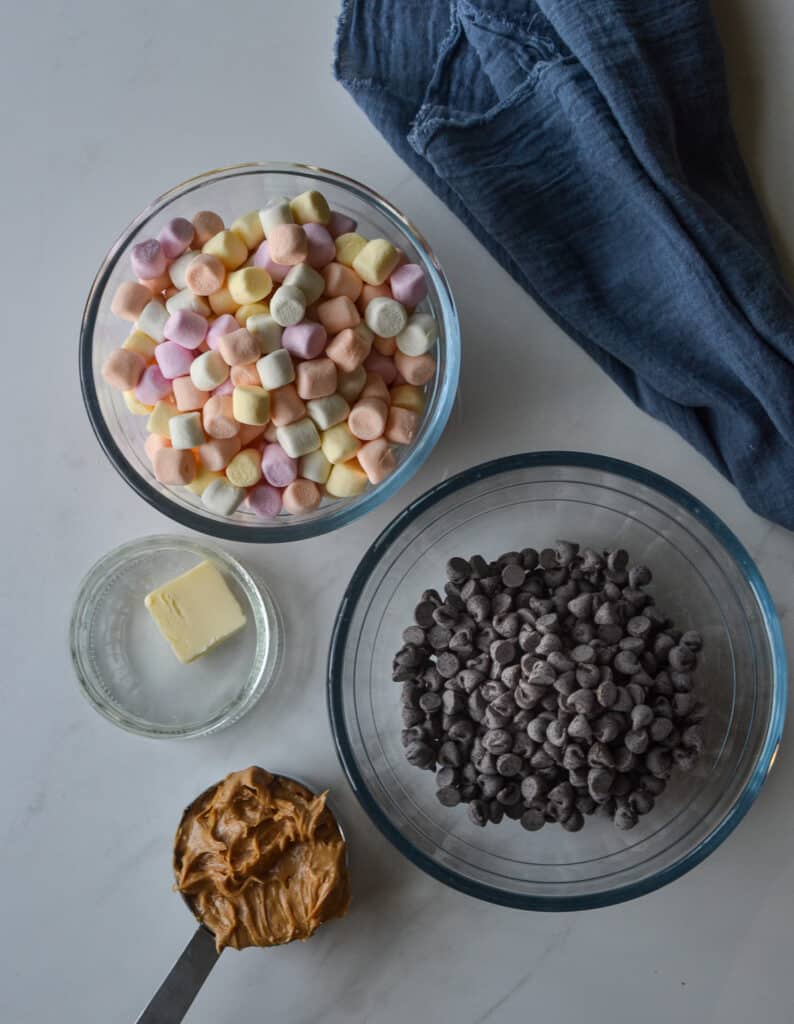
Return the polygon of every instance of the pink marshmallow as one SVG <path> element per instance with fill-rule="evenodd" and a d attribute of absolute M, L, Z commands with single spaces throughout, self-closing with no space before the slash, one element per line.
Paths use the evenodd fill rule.
<path fill-rule="evenodd" d="M 333 237 L 323 225 L 311 222 L 303 225 L 308 244 L 308 253 L 305 261 L 314 269 L 321 269 L 335 259 L 336 251 Z"/>
<path fill-rule="evenodd" d="M 181 255 L 188 248 L 194 237 L 194 228 L 192 223 L 184 218 L 178 217 L 169 221 L 163 228 L 158 236 L 161 247 L 167 259 L 174 259 Z"/>
<path fill-rule="evenodd" d="M 271 258 L 269 244 L 267 239 L 260 244 L 255 253 L 253 259 L 253 266 L 267 270 L 273 280 L 278 283 L 282 283 L 291 269 L 291 266 L 281 264 L 277 263 Z"/>
<path fill-rule="evenodd" d="M 262 457 L 261 463 L 263 475 L 266 481 L 273 486 L 283 488 L 297 478 L 298 472 L 298 465 L 297 460 L 288 456 L 281 446 L 276 442 L 265 446 Z"/>
<path fill-rule="evenodd" d="M 132 247 L 130 256 L 133 273 L 140 279 L 149 280 L 158 278 L 166 272 L 166 257 L 158 240 L 154 239 L 148 239 L 138 243 Z"/>
<path fill-rule="evenodd" d="M 187 309 L 182 309 L 170 315 L 164 326 L 164 332 L 165 338 L 180 345 L 184 348 L 192 350 L 198 348 L 207 334 L 208 324 L 206 318 L 197 313 Z"/>
<path fill-rule="evenodd" d="M 171 391 L 171 381 L 166 379 L 158 365 L 148 365 L 135 389 L 135 397 L 145 405 L 153 406 L 159 401 L 165 398 Z"/>
<path fill-rule="evenodd" d="M 311 359 L 320 355 L 325 348 L 327 341 L 327 332 L 321 324 L 305 320 L 297 324 L 285 328 L 282 335 L 282 347 L 293 355 L 302 359 Z"/>
<path fill-rule="evenodd" d="M 214 321 L 209 327 L 206 340 L 210 349 L 217 349 L 220 338 L 226 334 L 230 334 L 239 329 L 240 325 L 234 316 L 227 314 L 223 314 Z"/>
<path fill-rule="evenodd" d="M 415 307 L 427 296 L 427 281 L 423 270 L 418 264 L 405 263 L 397 268 L 390 276 L 389 283 L 393 298 L 404 305 L 410 307 Z"/>
<path fill-rule="evenodd" d="M 275 518 L 282 509 L 282 498 L 281 491 L 271 485 L 264 483 L 256 486 L 249 491 L 247 498 L 248 504 L 255 513 L 263 518 Z"/>
<path fill-rule="evenodd" d="M 331 236 L 335 238 L 343 234 L 354 232 L 358 223 L 348 216 L 337 211 L 331 211 L 330 219 L 326 227 Z"/>
<path fill-rule="evenodd" d="M 393 359 L 382 355 L 374 349 L 364 361 L 364 366 L 368 373 L 379 373 L 386 383 L 387 387 L 391 387 L 397 375 L 397 371 Z"/>
<path fill-rule="evenodd" d="M 195 353 L 173 341 L 166 341 L 156 346 L 154 353 L 155 359 L 164 377 L 170 380 L 188 374 Z"/>
<path fill-rule="evenodd" d="M 235 385 L 230 376 L 211 393 L 218 396 L 230 395 L 233 393 Z"/>

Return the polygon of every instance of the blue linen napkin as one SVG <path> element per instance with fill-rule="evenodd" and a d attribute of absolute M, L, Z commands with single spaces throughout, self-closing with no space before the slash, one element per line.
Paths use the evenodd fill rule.
<path fill-rule="evenodd" d="M 395 150 L 466 224 L 515 279 L 639 406 L 675 429 L 733 481 L 753 510 L 794 529 L 794 308 L 738 150 L 730 120 L 722 50 L 705 0 L 344 0 L 338 26 L 334 73 Z"/>

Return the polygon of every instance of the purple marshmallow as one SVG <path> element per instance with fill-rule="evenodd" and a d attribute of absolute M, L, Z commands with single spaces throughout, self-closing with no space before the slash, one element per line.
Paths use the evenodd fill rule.
<path fill-rule="evenodd" d="M 321 324 L 305 320 L 297 324 L 285 328 L 282 335 L 282 347 L 295 356 L 301 359 L 313 359 L 320 355 L 325 349 L 327 342 L 327 331 Z"/>
<path fill-rule="evenodd" d="M 169 341 L 175 342 L 184 348 L 193 350 L 199 347 L 207 334 L 208 323 L 205 317 L 191 310 L 183 309 L 170 315 L 164 326 L 164 336 Z"/>
<path fill-rule="evenodd" d="M 148 239 L 134 245 L 131 250 L 130 256 L 133 273 L 140 279 L 147 280 L 156 278 L 164 274 L 166 267 L 166 258 L 159 241 L 155 239 Z"/>
<path fill-rule="evenodd" d="M 247 497 L 248 504 L 256 514 L 263 518 L 275 518 L 282 509 L 282 498 L 281 491 L 268 484 L 259 484 L 250 490 Z"/>
<path fill-rule="evenodd" d="M 156 346 L 154 353 L 155 359 L 164 377 L 170 379 L 186 375 L 195 356 L 194 352 L 172 341 L 166 341 Z"/>
<path fill-rule="evenodd" d="M 273 486 L 281 488 L 285 487 L 297 478 L 298 470 L 297 460 L 289 456 L 278 443 L 274 442 L 266 445 L 263 452 L 261 463 L 263 475 L 266 481 Z"/>
<path fill-rule="evenodd" d="M 163 374 L 158 365 L 148 365 L 135 389 L 135 397 L 145 405 L 153 406 L 159 401 L 165 398 L 171 392 L 171 383 Z"/>
<path fill-rule="evenodd" d="M 408 307 L 415 307 L 427 296 L 427 284 L 424 272 L 420 266 L 416 264 L 407 263 L 398 267 L 391 275 L 388 282 L 395 300 Z"/>
<path fill-rule="evenodd" d="M 159 235 L 159 241 L 164 254 L 169 259 L 175 259 L 187 250 L 194 237 L 194 228 L 191 222 L 184 218 L 178 217 L 172 219 L 164 226 Z"/>
<path fill-rule="evenodd" d="M 315 269 L 321 269 L 336 258 L 336 250 L 333 238 L 327 229 L 319 223 L 312 222 L 302 225 L 308 242 L 308 252 L 306 262 Z"/>
<path fill-rule="evenodd" d="M 354 232 L 358 223 L 348 216 L 337 211 L 332 211 L 327 227 L 328 232 L 335 238 L 346 233 Z"/>
<path fill-rule="evenodd" d="M 221 337 L 225 335 L 230 334 L 240 329 L 240 325 L 234 316 L 227 314 L 223 314 L 210 325 L 207 337 L 207 342 L 210 349 L 215 350 Z"/>

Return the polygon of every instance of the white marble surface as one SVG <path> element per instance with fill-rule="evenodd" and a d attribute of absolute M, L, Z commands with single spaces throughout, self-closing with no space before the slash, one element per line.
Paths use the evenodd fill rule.
<path fill-rule="evenodd" d="M 785 743 L 774 772 L 744 824 L 708 861 L 664 891 L 611 910 L 550 917 L 489 907 L 446 889 L 403 861 L 366 820 L 342 779 L 325 718 L 324 663 L 333 617 L 346 579 L 363 548 L 405 503 L 444 475 L 505 452 L 554 447 L 595 450 L 635 461 L 671 477 L 717 510 L 759 561 L 791 639 L 793 537 L 750 513 L 729 485 L 677 437 L 636 410 L 506 276 L 376 134 L 329 74 L 336 4 L 328 0 L 282 4 L 229 0 L 220 23 L 209 1 L 42 0 L 8 5 L 0 38 L 0 135 L 4 144 L 0 278 L 4 285 L 3 345 L 23 366 L 5 386 L 5 456 L 2 509 L 5 567 L 0 577 L 0 636 L 5 657 L 0 725 L 0 864 L 3 898 L 0 950 L 0 1019 L 6 1024 L 133 1021 L 189 935 L 192 923 L 170 888 L 170 840 L 180 809 L 191 796 L 227 771 L 257 762 L 297 769 L 332 785 L 351 836 L 357 897 L 349 917 L 303 947 L 225 955 L 187 1017 L 192 1024 L 261 1021 L 315 1022 L 512 1021 L 532 1013 L 552 1023 L 588 1019 L 659 1024 L 672 1020 L 741 1024 L 790 1019 L 794 993 L 790 940 L 794 901 L 794 824 L 790 798 L 794 760 Z M 152 196 L 196 171 L 227 163 L 269 158 L 313 161 L 367 180 L 421 224 L 457 288 L 465 351 L 459 410 L 434 456 L 400 496 L 328 542 L 234 551 L 268 577 L 291 626 L 311 622 L 311 644 L 289 655 L 278 690 L 229 731 L 199 742 L 153 742 L 125 735 L 91 712 L 74 686 L 66 644 L 67 619 L 77 583 L 91 563 L 115 544 L 143 534 L 177 529 L 138 500 L 102 456 L 83 413 L 76 371 L 77 330 L 86 290 L 109 241 Z M 717 9 L 725 32 L 742 141 L 786 258 L 794 246 L 794 196 L 791 192 L 794 8 L 788 0 L 722 0 Z M 506 304 L 512 320 L 495 332 L 485 310 Z"/>

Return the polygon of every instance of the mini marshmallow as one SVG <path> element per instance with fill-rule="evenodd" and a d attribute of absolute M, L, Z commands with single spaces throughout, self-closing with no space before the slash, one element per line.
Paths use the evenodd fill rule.
<path fill-rule="evenodd" d="M 269 315 L 269 304 L 266 302 L 254 302 L 248 303 L 241 306 L 235 311 L 234 315 L 240 327 L 245 327 L 249 317 L 261 315 Z"/>
<path fill-rule="evenodd" d="M 321 492 L 315 483 L 306 479 L 299 479 L 286 486 L 282 496 L 284 510 L 292 514 L 302 514 L 313 510 L 319 506 L 321 501 Z"/>
<path fill-rule="evenodd" d="M 358 496 L 366 490 L 368 479 L 366 473 L 354 459 L 353 461 L 334 465 L 325 486 L 328 494 L 333 497 L 344 498 Z"/>
<path fill-rule="evenodd" d="M 188 309 L 182 309 L 170 315 L 164 326 L 164 335 L 167 340 L 175 342 L 184 348 L 194 350 L 204 341 L 208 330 L 208 323 L 205 317 Z"/>
<path fill-rule="evenodd" d="M 382 436 L 385 429 L 389 413 L 389 405 L 379 398 L 362 398 L 355 404 L 350 412 L 347 424 L 350 431 L 355 437 L 362 441 L 371 441 Z"/>
<path fill-rule="evenodd" d="M 135 389 L 135 397 L 144 404 L 152 406 L 168 395 L 171 389 L 171 382 L 165 378 L 158 365 L 151 365 L 146 367 Z"/>
<path fill-rule="evenodd" d="M 397 266 L 400 259 L 400 253 L 387 239 L 377 238 L 369 241 L 358 253 L 353 261 L 352 266 L 354 270 L 366 284 L 379 285 L 383 283 Z"/>
<path fill-rule="evenodd" d="M 235 436 L 239 429 L 233 410 L 233 397 L 229 394 L 220 395 L 214 393 L 203 406 L 202 415 L 204 429 L 209 437 L 223 439 Z"/>
<path fill-rule="evenodd" d="M 282 224 L 274 227 L 270 233 L 267 240 L 270 258 L 275 262 L 283 265 L 292 266 L 305 260 L 308 252 L 308 242 L 304 228 L 296 224 Z"/>
<path fill-rule="evenodd" d="M 188 374 L 195 355 L 194 352 L 172 341 L 165 341 L 157 346 L 155 350 L 155 358 L 164 377 L 170 380 Z"/>
<path fill-rule="evenodd" d="M 259 211 L 255 210 L 242 215 L 234 220 L 230 226 L 230 230 L 239 235 L 249 250 L 255 249 L 265 238 L 265 234 L 259 216 Z"/>
<path fill-rule="evenodd" d="M 165 307 L 168 313 L 172 314 L 180 310 L 190 310 L 207 318 L 210 314 L 211 308 L 206 300 L 201 296 L 194 294 L 190 289 L 186 288 L 177 292 L 166 299 Z"/>
<path fill-rule="evenodd" d="M 346 296 L 355 303 L 362 292 L 363 282 L 352 269 L 337 262 L 330 262 L 322 270 L 322 276 L 325 284 L 324 293 L 327 297 L 332 298 Z"/>
<path fill-rule="evenodd" d="M 377 335 L 384 338 L 394 338 L 405 328 L 408 318 L 407 312 L 402 304 L 393 299 L 384 297 L 378 297 L 371 300 L 365 310 L 365 321 L 368 327 Z"/>
<path fill-rule="evenodd" d="M 164 338 L 164 326 L 168 319 L 169 314 L 164 304 L 157 300 L 151 300 L 143 309 L 137 321 L 137 328 L 157 342 L 162 342 Z"/>
<path fill-rule="evenodd" d="M 187 288 L 196 295 L 209 296 L 222 288 L 226 278 L 226 269 L 219 257 L 209 254 L 188 252 L 171 266 L 172 279 L 177 287 Z M 179 276 L 185 281 L 182 285 L 174 278 L 174 271 L 178 263 L 190 256 L 184 269 Z"/>
<path fill-rule="evenodd" d="M 136 352 L 122 347 L 111 351 L 102 366 L 101 371 L 102 376 L 107 383 L 115 389 L 124 391 L 135 388 L 138 384 L 142 377 L 146 366 L 144 358 Z"/>
<path fill-rule="evenodd" d="M 330 219 L 331 213 L 326 198 L 317 190 L 308 190 L 291 199 L 289 206 L 294 220 L 299 224 L 306 224 L 312 222 L 320 224 L 327 224 Z"/>
<path fill-rule="evenodd" d="M 392 357 L 398 351 L 395 338 L 384 338 L 376 335 L 373 339 L 373 349 L 381 355 Z"/>
<path fill-rule="evenodd" d="M 320 437 L 314 424 L 309 418 L 304 418 L 295 422 L 275 429 L 278 442 L 287 454 L 293 458 L 298 458 L 319 448 L 321 444 Z"/>
<path fill-rule="evenodd" d="M 278 197 L 269 201 L 264 208 L 259 210 L 258 217 L 266 239 L 272 230 L 277 226 L 294 222 L 289 200 L 285 197 Z"/>
<path fill-rule="evenodd" d="M 357 460 L 365 472 L 370 482 L 374 485 L 378 484 L 392 473 L 396 465 L 396 458 L 388 442 L 380 438 L 369 442 L 362 447 L 357 454 Z"/>
<path fill-rule="evenodd" d="M 254 364 L 241 364 L 243 365 L 232 366 L 230 372 L 230 381 L 234 387 L 243 386 L 247 386 L 260 387 L 260 381 L 258 373 Z"/>
<path fill-rule="evenodd" d="M 306 223 L 304 226 L 308 247 L 306 262 L 315 269 L 320 269 L 335 259 L 336 251 L 334 240 L 325 227 L 319 223 Z"/>
<path fill-rule="evenodd" d="M 229 377 L 211 392 L 213 395 L 222 396 L 226 395 L 231 396 L 235 386 Z"/>
<path fill-rule="evenodd" d="M 367 357 L 364 361 L 364 366 L 367 371 L 371 373 L 377 373 L 383 378 L 387 386 L 391 386 L 394 382 L 398 373 L 392 359 L 373 351 Z"/>
<path fill-rule="evenodd" d="M 243 488 L 252 487 L 262 479 L 262 471 L 260 465 L 260 455 L 256 449 L 248 448 L 240 451 L 230 462 L 226 468 L 226 477 L 233 485 Z"/>
<path fill-rule="evenodd" d="M 305 404 L 308 414 L 320 431 L 324 431 L 347 419 L 350 409 L 349 405 L 341 395 L 335 393 L 325 397 L 310 400 Z"/>
<path fill-rule="evenodd" d="M 305 360 L 317 358 L 324 351 L 327 341 L 327 332 L 321 324 L 303 321 L 285 328 L 282 337 L 282 347 L 294 356 Z"/>
<path fill-rule="evenodd" d="M 219 316 L 226 314 L 234 314 L 239 307 L 238 303 L 232 298 L 228 289 L 224 286 L 208 296 L 208 301 L 212 312 Z"/>
<path fill-rule="evenodd" d="M 435 319 L 427 313 L 415 313 L 409 318 L 405 327 L 396 337 L 398 349 L 406 355 L 413 356 L 420 356 L 430 351 L 437 340 L 438 334 L 438 329 Z"/>
<path fill-rule="evenodd" d="M 303 293 L 307 305 L 311 305 L 318 300 L 325 290 L 325 279 L 319 272 L 305 262 L 291 268 L 289 272 L 284 279 L 284 284 L 297 288 Z"/>
<path fill-rule="evenodd" d="M 125 281 L 118 286 L 111 303 L 111 312 L 116 316 L 127 321 L 134 322 L 138 319 L 145 306 L 151 301 L 151 294 L 145 286 L 136 281 Z"/>
<path fill-rule="evenodd" d="M 199 390 L 212 391 L 226 380 L 229 374 L 229 368 L 219 352 L 211 350 L 200 355 L 194 359 L 190 366 L 190 376 L 193 383 Z"/>
<path fill-rule="evenodd" d="M 129 389 L 122 392 L 122 396 L 128 410 L 134 415 L 149 415 L 153 407 L 140 402 L 136 396 L 134 390 Z"/>
<path fill-rule="evenodd" d="M 231 333 L 221 336 L 218 341 L 217 351 L 230 366 L 249 364 L 255 362 L 260 355 L 261 351 L 258 341 L 244 328 L 239 328 Z"/>
<path fill-rule="evenodd" d="M 284 349 L 278 349 L 258 359 L 256 366 L 262 386 L 267 390 L 273 390 L 283 387 L 295 380 L 295 370 L 289 353 Z"/>
<path fill-rule="evenodd" d="M 241 424 L 238 435 L 242 447 L 249 447 L 253 441 L 261 438 L 266 428 L 264 424 L 253 425 L 247 424 Z"/>
<path fill-rule="evenodd" d="M 359 398 L 367 380 L 367 373 L 363 366 L 359 366 L 351 372 L 338 371 L 337 390 L 348 403 L 352 405 Z"/>
<path fill-rule="evenodd" d="M 360 235 L 353 232 L 348 233 L 344 233 L 335 238 L 336 261 L 348 267 L 352 267 L 355 259 L 367 244 L 367 240 Z"/>
<path fill-rule="evenodd" d="M 281 347 L 281 343 L 283 328 L 269 313 L 261 313 L 247 317 L 245 325 L 247 330 L 259 343 L 261 354 L 266 355 Z"/>
<path fill-rule="evenodd" d="M 172 416 L 168 424 L 172 447 L 178 450 L 183 450 L 195 448 L 204 443 L 206 439 L 202 426 L 201 417 L 198 412 L 193 411 L 178 415 Z"/>
<path fill-rule="evenodd" d="M 212 471 L 201 465 L 199 465 L 196 476 L 192 482 L 186 485 L 186 489 L 198 496 L 202 495 L 204 491 L 212 481 L 221 477 L 220 473 Z"/>
<path fill-rule="evenodd" d="M 430 354 L 424 354 L 416 356 L 408 355 L 398 349 L 394 354 L 394 364 L 397 370 L 408 384 L 421 386 L 429 382 L 435 374 L 436 368 L 436 362 Z"/>
<path fill-rule="evenodd" d="M 320 448 L 301 457 L 299 461 L 299 476 L 321 485 L 325 484 L 331 471 L 332 465 L 326 458 Z"/>
<path fill-rule="evenodd" d="M 270 301 L 270 314 L 281 326 L 288 326 L 298 323 L 304 316 L 307 304 L 303 294 L 298 288 L 288 285 L 281 285 L 273 295 Z"/>
<path fill-rule="evenodd" d="M 394 270 L 389 279 L 389 283 L 393 297 L 407 307 L 415 307 L 427 297 L 427 282 L 423 269 L 417 264 L 405 263 Z"/>
<path fill-rule="evenodd" d="M 171 418 L 178 415 L 176 408 L 168 402 L 160 400 L 154 406 L 147 422 L 147 431 L 152 434 L 158 434 L 170 439 L 169 423 Z"/>
<path fill-rule="evenodd" d="M 272 289 L 272 280 L 266 269 L 250 266 L 229 273 L 227 280 L 227 286 L 233 299 L 241 305 L 257 302 L 266 297 Z"/>
<path fill-rule="evenodd" d="M 134 245 L 130 251 L 130 260 L 133 272 L 136 277 L 149 280 L 165 274 L 167 262 L 165 254 L 162 249 L 160 242 L 155 239 L 148 239 Z"/>
<path fill-rule="evenodd" d="M 233 414 L 236 421 L 241 424 L 252 425 L 265 425 L 270 417 L 270 401 L 269 394 L 264 388 L 257 386 L 235 386 L 233 394 Z"/>
<path fill-rule="evenodd" d="M 283 488 L 296 479 L 298 472 L 298 464 L 296 458 L 289 456 L 278 442 L 265 445 L 261 459 L 261 465 L 262 473 L 266 481 L 273 486 Z"/>
<path fill-rule="evenodd" d="M 377 297 L 382 297 L 391 298 L 392 294 L 388 284 L 375 285 L 363 284 L 359 297 L 356 303 L 361 314 L 364 315 L 367 307 L 372 300 Z"/>
<path fill-rule="evenodd" d="M 192 250 L 189 250 L 181 255 L 172 262 L 168 269 L 168 275 L 171 282 L 177 290 L 181 290 L 187 287 L 186 271 L 191 262 L 196 259 L 199 254 Z"/>
<path fill-rule="evenodd" d="M 281 491 L 268 484 L 259 484 L 248 493 L 247 501 L 250 508 L 262 518 L 275 518 L 282 509 L 282 500 Z"/>
<path fill-rule="evenodd" d="M 202 245 L 202 252 L 215 256 L 222 262 L 227 271 L 233 271 L 242 265 L 248 258 L 248 249 L 240 236 L 229 230 L 222 230 Z"/>
<path fill-rule="evenodd" d="M 334 393 L 337 388 L 337 368 L 333 361 L 327 358 L 318 358 L 297 364 L 296 373 L 296 389 L 298 394 L 303 400 L 307 400 L 325 397 Z"/>
<path fill-rule="evenodd" d="M 410 410 L 420 415 L 424 412 L 426 401 L 424 390 L 420 387 L 407 384 L 403 384 L 392 388 L 390 393 L 391 405 L 401 408 Z"/>
<path fill-rule="evenodd" d="M 407 445 L 413 442 L 419 423 L 420 416 L 415 412 L 395 406 L 390 408 L 384 436 L 387 440 L 394 444 Z"/>
<path fill-rule="evenodd" d="M 269 392 L 270 398 L 270 416 L 273 423 L 277 426 L 283 426 L 302 418 L 306 415 L 306 407 L 292 383 L 285 386 Z"/>
<path fill-rule="evenodd" d="M 361 399 L 374 398 L 383 401 L 386 405 L 390 405 L 390 395 L 389 390 L 382 376 L 376 373 L 367 373 L 366 378 L 366 382 L 361 392 Z"/>
<path fill-rule="evenodd" d="M 349 216 L 337 211 L 331 211 L 330 218 L 326 226 L 330 234 L 335 239 L 341 235 L 355 232 L 357 222 Z"/>
<path fill-rule="evenodd" d="M 253 265 L 267 270 L 274 282 L 281 283 L 284 281 L 291 268 L 290 266 L 276 262 L 271 256 L 269 243 L 265 241 L 257 249 L 253 257 Z"/>
<path fill-rule="evenodd" d="M 170 447 L 161 447 L 154 453 L 153 466 L 155 478 L 161 483 L 169 485 L 185 486 L 194 480 L 197 472 L 196 461 L 191 451 L 177 450 Z"/>
<path fill-rule="evenodd" d="M 218 214 L 211 211 L 198 211 L 191 220 L 194 228 L 194 241 L 196 246 L 200 247 L 224 230 L 224 223 L 222 219 Z"/>
<path fill-rule="evenodd" d="M 163 292 L 170 288 L 171 284 L 170 278 L 167 272 L 157 277 L 149 279 L 139 279 L 139 283 L 148 289 L 152 297 L 160 298 Z"/>
<path fill-rule="evenodd" d="M 362 364 L 370 356 L 373 336 L 371 331 L 362 323 L 353 328 L 349 328 L 341 331 L 326 345 L 326 355 L 335 362 L 339 369 L 345 372 L 350 372 Z"/>
<path fill-rule="evenodd" d="M 203 505 L 210 511 L 220 516 L 229 516 L 235 512 L 245 497 L 245 491 L 241 488 L 235 486 L 223 478 L 218 478 L 210 483 L 201 496 Z"/>
<path fill-rule="evenodd" d="M 170 447 L 170 439 L 160 434 L 150 433 L 147 437 L 143 447 L 145 453 L 152 463 L 156 452 L 165 447 Z"/>
<path fill-rule="evenodd" d="M 347 461 L 354 456 L 361 446 L 361 441 L 353 435 L 345 423 L 340 423 L 322 432 L 321 445 L 323 453 L 330 463 L 335 464 Z"/>
<path fill-rule="evenodd" d="M 317 316 L 330 335 L 335 335 L 348 328 L 354 327 L 360 323 L 361 318 L 355 305 L 349 297 L 344 295 L 329 299 L 320 303 L 317 308 Z"/>
<path fill-rule="evenodd" d="M 163 253 L 167 259 L 174 260 L 183 254 L 193 240 L 195 231 L 192 223 L 184 218 L 176 217 L 167 222 L 161 230 L 158 237 Z"/>
<path fill-rule="evenodd" d="M 238 436 L 227 438 L 211 439 L 199 447 L 198 453 L 201 464 L 211 471 L 219 472 L 224 469 L 241 448 L 241 442 Z"/>
<path fill-rule="evenodd" d="M 181 412 L 197 411 L 203 408 L 210 396 L 209 392 L 197 389 L 189 375 L 175 378 L 172 382 L 173 393 L 177 409 Z"/>
<path fill-rule="evenodd" d="M 218 348 L 218 343 L 221 337 L 234 332 L 239 329 L 239 325 L 235 317 L 229 314 L 225 314 L 221 316 L 210 325 L 207 336 L 207 342 L 210 349 L 215 350 Z"/>

